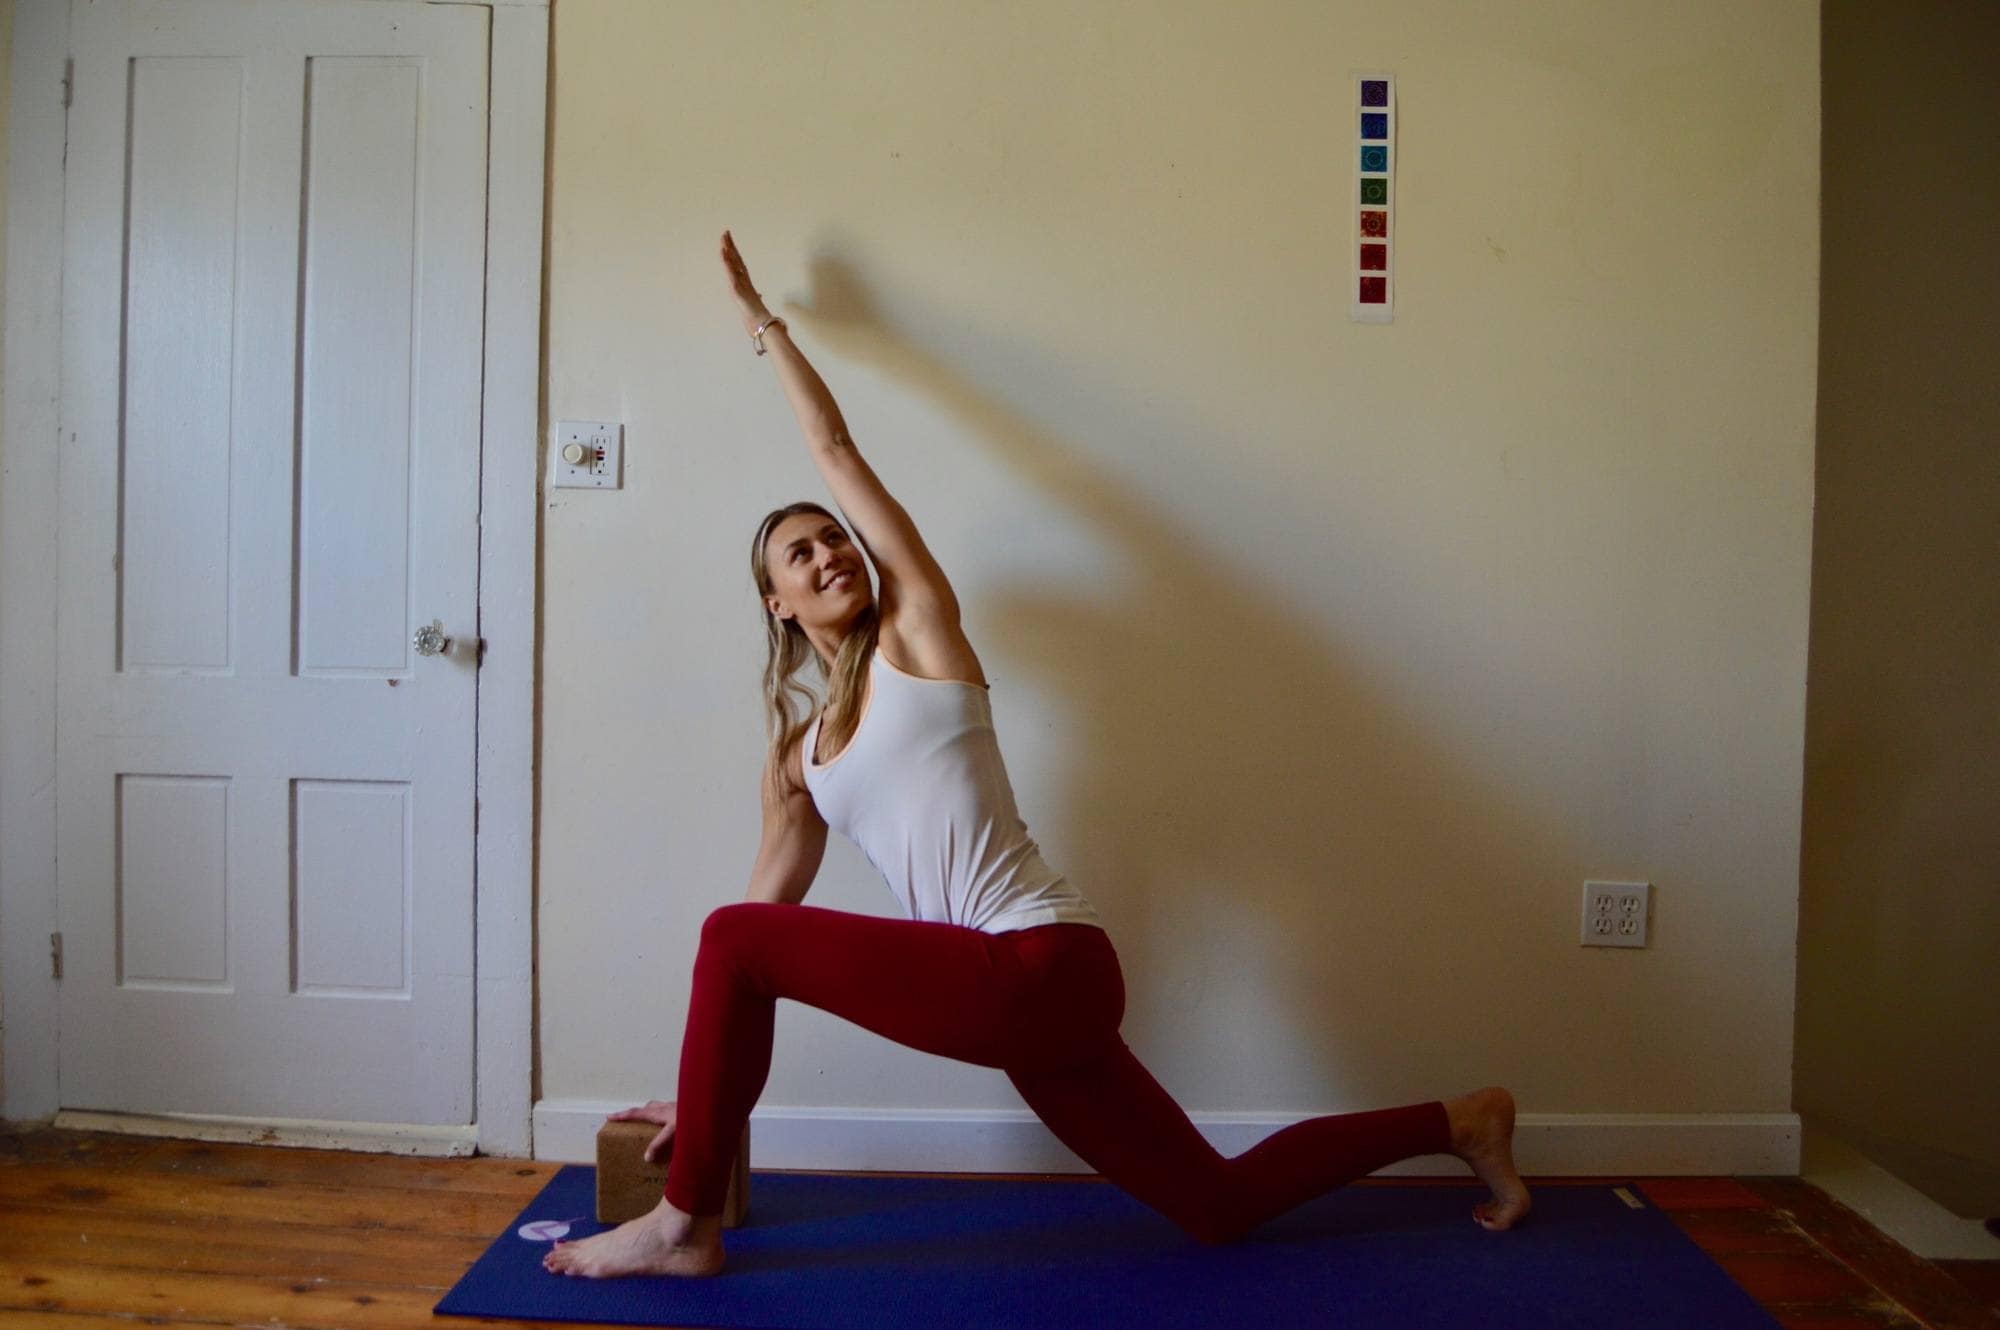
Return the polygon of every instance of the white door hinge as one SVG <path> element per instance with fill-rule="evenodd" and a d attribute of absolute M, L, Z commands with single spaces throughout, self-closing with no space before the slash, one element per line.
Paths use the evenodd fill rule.
<path fill-rule="evenodd" d="M 54 979 L 58 980 L 62 979 L 62 962 L 63 958 L 62 943 L 62 935 L 59 931 L 51 934 L 52 975 Z"/>

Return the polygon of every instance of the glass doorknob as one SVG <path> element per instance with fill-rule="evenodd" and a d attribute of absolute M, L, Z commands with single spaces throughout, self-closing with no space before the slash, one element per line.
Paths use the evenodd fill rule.
<path fill-rule="evenodd" d="M 434 619 L 430 625 L 420 627 L 414 635 L 413 644 L 419 655 L 432 656 L 450 649 L 451 639 L 444 634 L 441 621 Z"/>

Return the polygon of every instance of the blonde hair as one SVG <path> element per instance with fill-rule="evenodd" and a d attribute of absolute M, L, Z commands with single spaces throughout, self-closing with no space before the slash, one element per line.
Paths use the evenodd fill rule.
<path fill-rule="evenodd" d="M 751 568 L 767 637 L 767 658 L 762 677 L 768 741 L 764 776 L 768 793 L 780 801 L 785 793 L 785 756 L 810 725 L 819 699 L 794 676 L 810 660 L 827 686 L 822 732 L 828 751 L 842 750 L 858 725 L 862 686 L 877 645 L 879 626 L 877 607 L 871 603 L 857 616 L 829 669 L 796 619 L 782 619 L 771 612 L 764 599 L 776 593 L 765 559 L 765 544 L 776 526 L 790 516 L 812 512 L 837 521 L 819 504 L 805 500 L 773 510 L 760 522 L 751 551 Z M 794 712 L 794 698 L 803 699 L 803 715 Z"/>

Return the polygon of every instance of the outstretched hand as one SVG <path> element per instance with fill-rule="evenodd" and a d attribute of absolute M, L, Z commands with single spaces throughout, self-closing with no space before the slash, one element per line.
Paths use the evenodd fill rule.
<path fill-rule="evenodd" d="M 753 330 L 770 315 L 761 296 L 755 289 L 743 259 L 736 247 L 730 232 L 725 229 L 721 239 L 721 255 L 729 281 L 732 295 L 736 301 L 747 333 Z"/>
<path fill-rule="evenodd" d="M 886 326 L 853 265 L 834 253 L 819 253 L 808 261 L 809 296 L 785 301 L 786 308 L 808 321 L 815 338 L 854 359 L 880 359 L 896 345 L 885 336 Z M 721 255 L 746 333 L 751 332 L 771 314 L 755 288 L 731 234 L 725 229 L 721 239 Z"/>
<path fill-rule="evenodd" d="M 644 1121 L 658 1124 L 662 1128 L 646 1146 L 643 1158 L 649 1163 L 656 1162 L 657 1157 L 666 1151 L 674 1135 L 677 1119 L 676 1102 L 651 1100 L 642 1106 L 625 1109 L 609 1115 L 606 1121 Z"/>

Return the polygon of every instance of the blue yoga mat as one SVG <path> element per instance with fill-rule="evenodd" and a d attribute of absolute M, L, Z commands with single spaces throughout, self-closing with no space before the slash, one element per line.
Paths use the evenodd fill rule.
<path fill-rule="evenodd" d="M 594 1169 L 564 1166 L 434 1309 L 439 1314 L 761 1330 L 935 1330 L 939 1327 L 1119 1330 L 1225 1326 L 1468 1327 L 1768 1330 L 1778 1324 L 1633 1187 L 1636 1210 L 1607 1185 L 1539 1187 L 1530 1219 L 1507 1233 L 1487 1233 L 1469 1212 L 1485 1191 L 1469 1178 L 1466 1186 L 1354 1186 L 1317 1198 L 1225 1247 L 1205 1248 L 1107 1182 L 754 1173 L 745 1225 L 725 1233 L 727 1265 L 718 1277 L 593 1280 L 543 1270 L 549 1236 L 523 1237 L 524 1224 L 568 1221 L 568 1239 L 611 1228 L 594 1221 Z"/>

